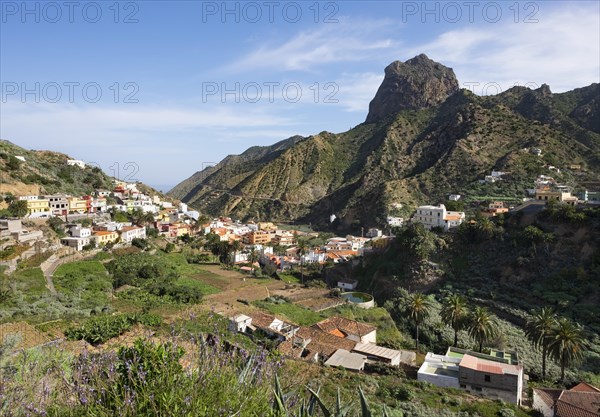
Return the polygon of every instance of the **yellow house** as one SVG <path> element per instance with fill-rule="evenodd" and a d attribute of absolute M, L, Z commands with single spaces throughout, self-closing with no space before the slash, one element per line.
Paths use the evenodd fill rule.
<path fill-rule="evenodd" d="M 267 231 L 271 230 L 275 230 L 278 228 L 271 222 L 259 222 L 258 225 L 259 230 L 267 230 Z"/>
<path fill-rule="evenodd" d="M 41 213 L 50 212 L 49 200 L 47 199 L 39 199 L 35 200 L 27 200 L 27 204 L 28 214 L 30 215 L 34 213 Z"/>
<path fill-rule="evenodd" d="M 177 237 L 181 237 L 186 235 L 191 235 L 191 227 L 187 224 L 178 224 L 177 227 Z"/>
<path fill-rule="evenodd" d="M 97 231 L 93 233 L 93 237 L 95 238 L 97 244 L 101 246 L 105 245 L 110 242 L 116 242 L 119 237 L 118 233 L 115 231 Z"/>
<path fill-rule="evenodd" d="M 74 212 L 82 214 L 87 212 L 87 200 L 76 197 L 70 197 L 68 201 L 69 201 L 69 212 Z"/>
<path fill-rule="evenodd" d="M 535 195 L 537 200 L 548 201 L 557 201 L 565 203 L 571 205 L 575 205 L 577 202 L 577 197 L 573 196 L 568 192 L 557 191 L 545 190 L 537 190 Z"/>

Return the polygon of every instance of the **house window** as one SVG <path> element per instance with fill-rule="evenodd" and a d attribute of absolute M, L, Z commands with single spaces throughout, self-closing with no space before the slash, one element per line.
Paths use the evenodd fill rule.
<path fill-rule="evenodd" d="M 468 387 L 464 384 L 460 384 L 460 388 L 465 389 Z"/>
<path fill-rule="evenodd" d="M 489 375 L 484 375 L 484 378 L 485 382 L 491 382 L 491 376 Z"/>
<path fill-rule="evenodd" d="M 473 387 L 473 390 L 477 392 L 481 392 L 482 390 L 482 388 L 480 387 Z"/>

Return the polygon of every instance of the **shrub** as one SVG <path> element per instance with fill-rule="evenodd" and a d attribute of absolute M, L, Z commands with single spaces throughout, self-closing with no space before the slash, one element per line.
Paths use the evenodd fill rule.
<path fill-rule="evenodd" d="M 400 401 L 412 401 L 415 397 L 415 393 L 411 389 L 406 386 L 402 385 L 400 385 L 391 391 L 391 395 L 395 398 Z"/>
<path fill-rule="evenodd" d="M 137 323 L 153 326 L 162 324 L 162 319 L 158 316 L 150 314 L 119 314 L 117 315 L 104 315 L 92 317 L 79 326 L 70 328 L 65 331 L 65 336 L 70 340 L 84 340 L 93 345 L 101 344 L 112 338 L 120 335 L 131 329 L 132 326 Z"/>
<path fill-rule="evenodd" d="M 498 411 L 498 416 L 501 417 L 515 417 L 515 412 L 513 409 L 507 408 L 503 408 Z"/>

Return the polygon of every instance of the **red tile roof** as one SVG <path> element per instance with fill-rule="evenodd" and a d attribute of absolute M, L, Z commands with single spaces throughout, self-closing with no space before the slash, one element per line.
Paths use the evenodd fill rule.
<path fill-rule="evenodd" d="M 344 349 L 350 351 L 356 346 L 356 342 L 348 339 L 335 336 L 316 328 L 302 326 L 296 333 L 296 337 L 306 341 L 310 340 L 305 349 L 303 356 L 304 359 L 313 357 L 317 353 L 322 356 L 330 357 L 337 349 Z M 300 356 L 298 347 L 292 347 L 288 341 L 281 344 L 282 353 L 296 357 Z"/>
<path fill-rule="evenodd" d="M 597 388 L 591 385 L 584 382 L 582 382 L 570 389 L 569 391 L 589 392 L 596 393 L 600 393 L 600 389 Z"/>
<path fill-rule="evenodd" d="M 600 417 L 600 393 L 595 392 L 575 391 L 563 391 L 557 402 L 556 411 L 557 416 L 562 417 Z"/>
<path fill-rule="evenodd" d="M 328 333 L 337 330 L 344 334 L 346 336 L 353 335 L 361 337 L 366 335 L 376 330 L 376 327 L 369 324 L 359 322 L 341 317 L 334 316 L 317 323 L 313 327 Z"/>
<path fill-rule="evenodd" d="M 568 390 L 562 390 L 542 388 L 535 388 L 534 391 L 548 406 L 555 409 L 556 417 L 600 417 L 600 389 L 583 382 Z"/>

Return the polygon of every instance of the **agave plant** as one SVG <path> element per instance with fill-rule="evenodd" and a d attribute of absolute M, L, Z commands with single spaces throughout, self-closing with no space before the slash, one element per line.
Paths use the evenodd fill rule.
<path fill-rule="evenodd" d="M 307 388 L 310 394 L 309 400 L 303 399 L 297 413 L 293 414 L 286 406 L 286 397 L 282 392 L 279 380 L 276 374 L 275 379 L 273 410 L 276 417 L 315 417 L 317 409 L 320 409 L 324 417 L 352 417 L 351 412 L 355 411 L 351 404 L 342 405 L 339 388 L 337 392 L 335 407 L 332 409 L 327 406 L 319 396 L 319 390 L 315 391 L 311 388 Z M 361 407 L 361 412 L 360 417 L 374 417 L 366 400 L 363 390 L 359 386 L 359 395 Z M 389 417 L 384 405 L 383 417 Z"/>

